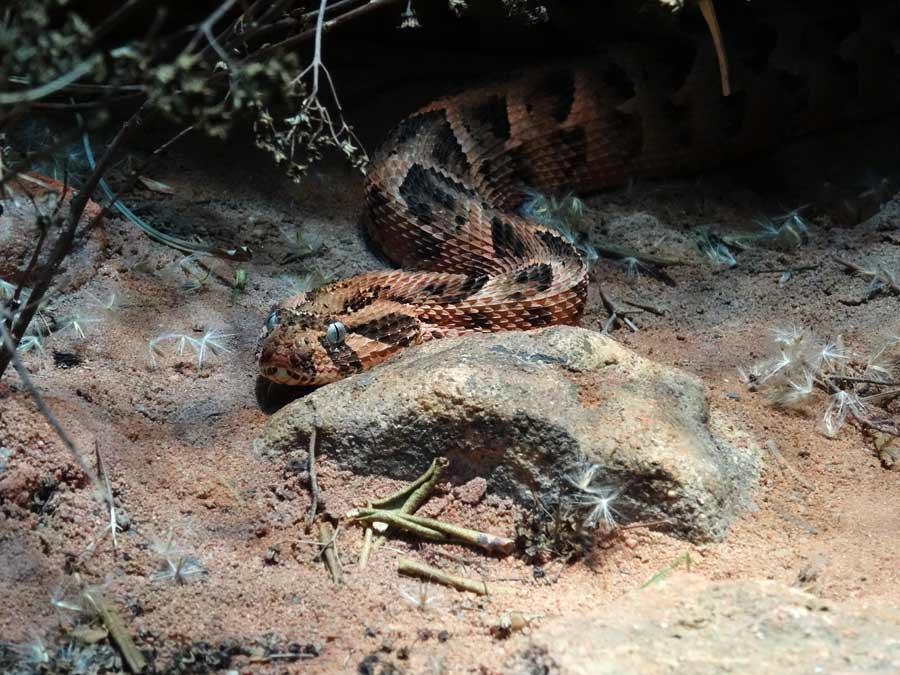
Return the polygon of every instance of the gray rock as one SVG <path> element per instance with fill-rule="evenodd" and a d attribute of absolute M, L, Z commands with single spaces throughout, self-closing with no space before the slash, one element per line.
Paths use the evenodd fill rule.
<path fill-rule="evenodd" d="M 749 673 L 900 673 L 900 613 L 891 608 L 831 603 L 799 590 L 768 581 L 712 582 L 680 575 L 620 600 L 600 614 L 557 619 L 539 628 L 532 637 L 530 646 L 519 654 L 506 672 L 569 675 L 640 674 L 644 675 L 684 673 L 700 674 Z"/>
<path fill-rule="evenodd" d="M 320 389 L 278 411 L 268 421 L 258 441 L 265 448 L 279 452 L 305 448 L 313 425 L 319 424 L 323 453 L 354 471 L 410 479 L 422 472 L 436 455 L 447 455 L 459 483 L 480 475 L 487 480 L 491 493 L 515 498 L 531 506 L 533 490 L 550 504 L 572 486 L 567 479 L 578 466 L 600 465 L 594 480 L 622 492 L 612 506 L 627 520 L 667 520 L 671 530 L 695 540 L 720 539 L 758 478 L 759 462 L 756 450 L 736 447 L 711 433 L 703 386 L 696 377 L 643 358 L 598 333 L 574 327 L 555 327 L 536 331 L 474 336 L 430 342 L 378 368 Z"/>

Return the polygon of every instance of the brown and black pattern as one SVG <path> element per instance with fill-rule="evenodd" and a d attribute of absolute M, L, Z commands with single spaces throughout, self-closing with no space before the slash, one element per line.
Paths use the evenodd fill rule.
<path fill-rule="evenodd" d="M 408 313 L 392 312 L 360 324 L 351 326 L 350 329 L 353 333 L 388 344 L 400 347 L 405 347 L 418 341 L 421 333 L 421 324 L 416 318 Z"/>
<path fill-rule="evenodd" d="M 580 321 L 587 293 L 587 269 L 572 243 L 523 217 L 518 209 L 529 189 L 554 194 L 591 192 L 623 183 L 632 177 L 680 175 L 774 146 L 787 136 L 866 116 L 875 105 L 880 113 L 900 105 L 900 70 L 897 66 L 900 2 L 865 0 L 858 3 L 819 3 L 827 20 L 812 26 L 808 11 L 795 11 L 785 2 L 778 16 L 741 31 L 727 31 L 733 93 L 722 97 L 716 56 L 705 31 L 697 38 L 680 35 L 673 45 L 611 45 L 591 63 L 545 67 L 435 102 L 401 121 L 372 160 L 365 187 L 370 239 L 401 269 L 366 273 L 284 301 L 263 341 L 260 367 L 262 375 L 286 384 L 322 384 L 364 370 L 424 340 L 480 332 L 524 330 Z M 346 339 L 336 346 L 325 339 L 329 324 L 336 322 L 346 329 Z"/>
<path fill-rule="evenodd" d="M 328 356 L 337 372 L 345 376 L 364 371 L 364 366 L 359 356 L 349 345 L 345 344 L 335 346 L 330 344 L 323 336 L 320 340 L 320 345 Z"/>

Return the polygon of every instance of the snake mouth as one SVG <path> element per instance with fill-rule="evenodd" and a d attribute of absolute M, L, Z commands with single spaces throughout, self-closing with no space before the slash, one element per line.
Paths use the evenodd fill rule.
<path fill-rule="evenodd" d="M 264 366 L 260 368 L 260 373 L 263 377 L 279 384 L 294 386 L 311 385 L 310 377 L 302 376 L 298 373 L 287 368 L 276 366 Z"/>

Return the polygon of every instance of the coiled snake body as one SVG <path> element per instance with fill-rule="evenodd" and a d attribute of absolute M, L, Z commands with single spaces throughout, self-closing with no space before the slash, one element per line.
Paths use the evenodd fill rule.
<path fill-rule="evenodd" d="M 615 50 L 583 67 L 544 68 L 433 103 L 402 121 L 390 134 L 373 159 L 365 184 L 370 237 L 399 269 L 364 273 L 285 300 L 270 316 L 261 346 L 260 375 L 286 385 L 319 385 L 360 372 L 422 341 L 450 336 L 578 323 L 585 307 L 588 269 L 574 246 L 559 234 L 518 213 L 529 188 L 545 193 L 592 192 L 636 177 L 691 172 L 764 147 L 799 129 L 814 129 L 853 112 L 852 107 L 873 93 L 867 77 L 879 78 L 869 57 L 866 71 L 832 65 L 797 58 L 779 65 L 780 42 L 776 41 L 765 64 L 743 69 L 733 63 L 732 79 L 741 84 L 736 96 L 721 96 L 718 65 L 711 44 L 701 42 L 681 70 L 642 50 Z M 828 34 L 835 52 L 856 34 Z M 855 60 L 866 60 L 866 43 L 857 40 Z"/>

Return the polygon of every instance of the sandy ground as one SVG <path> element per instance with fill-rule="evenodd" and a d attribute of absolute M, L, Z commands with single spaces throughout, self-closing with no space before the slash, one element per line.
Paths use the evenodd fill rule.
<path fill-rule="evenodd" d="M 636 315 L 639 332 L 617 329 L 613 335 L 644 356 L 681 367 L 705 380 L 712 406 L 744 420 L 761 446 L 774 440 L 786 464 L 765 457 L 766 469 L 752 506 L 737 520 L 725 542 L 695 545 L 644 529 L 632 529 L 568 567 L 554 560 L 539 569 L 516 557 L 494 559 L 456 547 L 438 548 L 395 539 L 377 551 L 365 573 L 355 570 L 362 532 L 352 525 L 341 526 L 337 541 L 347 583 L 336 587 L 329 579 L 303 524 L 310 501 L 304 475 L 282 458 L 257 453 L 252 440 L 266 418 L 254 394 L 256 341 L 269 308 L 311 271 L 341 277 L 380 266 L 361 238 L 362 177 L 340 162 L 325 162 L 298 186 L 281 176 L 264 155 L 193 138 L 173 148 L 148 173 L 173 188 L 173 196 L 135 189 L 127 202 L 161 229 L 254 248 L 245 292 L 232 295 L 233 264 L 211 261 L 212 274 L 201 285 L 184 273 L 180 254 L 153 242 L 124 220 L 109 221 L 110 252 L 90 284 L 56 299 L 52 314 L 69 327 L 46 340 L 47 357 L 32 352 L 24 357 L 36 383 L 90 462 L 100 449 L 120 512 L 128 519 L 115 553 L 105 527 L 107 516 L 14 376 L 0 382 L 0 462 L 0 641 L 55 641 L 59 626 L 71 625 L 78 616 L 52 606 L 50 597 L 73 597 L 73 570 L 113 602 L 140 646 L 151 651 L 158 669 L 170 667 L 175 653 L 198 641 L 255 647 L 257 656 L 300 649 L 317 654 L 300 662 L 239 656 L 229 667 L 245 672 L 374 672 L 376 658 L 409 673 L 498 673 L 546 617 L 580 614 L 615 602 L 687 551 L 694 572 L 711 579 L 762 578 L 807 585 L 826 598 L 900 601 L 896 504 L 900 502 L 897 474 L 882 467 L 867 438 L 849 425 L 833 440 L 816 433 L 822 402 L 803 412 L 779 412 L 739 381 L 737 369 L 763 356 L 771 328 L 793 323 L 825 336 L 841 334 L 853 351 L 863 355 L 900 326 L 897 296 L 881 295 L 863 303 L 866 285 L 828 258 L 836 251 L 860 262 L 877 258 L 896 270 L 900 261 L 900 203 L 892 202 L 875 222 L 857 223 L 816 201 L 825 180 L 842 194 L 857 195 L 879 142 L 845 157 L 846 135 L 807 141 L 762 165 L 705 175 L 699 180 L 642 183 L 593 200 L 599 211 L 596 232 L 614 243 L 682 242 L 695 227 L 751 231 L 754 218 L 809 202 L 810 241 L 792 253 L 761 249 L 741 253 L 734 269 L 706 263 L 669 270 L 674 286 L 601 260 L 594 272 L 586 326 L 601 329 L 607 317 L 598 296 L 599 283 L 613 300 L 632 299 L 667 306 L 666 316 Z M 318 478 L 327 513 L 336 515 L 399 486 L 393 480 L 351 474 L 328 460 L 320 457 Z M 519 508 L 489 496 L 474 506 L 444 489 L 429 512 L 501 533 L 512 534 Z M 398 559 L 408 556 L 492 582 L 501 589 L 492 597 L 480 598 L 403 579 L 394 572 Z M 178 355 L 175 339 L 151 366 L 149 340 L 166 333 L 182 333 L 198 340 L 210 329 L 225 335 L 218 353 Z M 185 584 L 154 578 L 169 538 L 206 573 L 190 575 Z M 504 640 L 491 630 L 510 611 L 530 617 L 531 627 Z M 296 258 L 284 233 L 296 230 L 324 245 L 316 256 Z M 748 181 L 776 165 L 796 179 L 791 152 L 807 161 L 802 180 Z M 817 159 L 838 147 L 839 176 Z M 763 270 L 811 266 L 779 286 L 780 273 Z M 77 364 L 66 369 L 54 363 L 54 352 L 76 354 Z M 84 338 L 65 319 L 80 315 Z M 148 138 L 135 154 L 155 146 Z"/>

